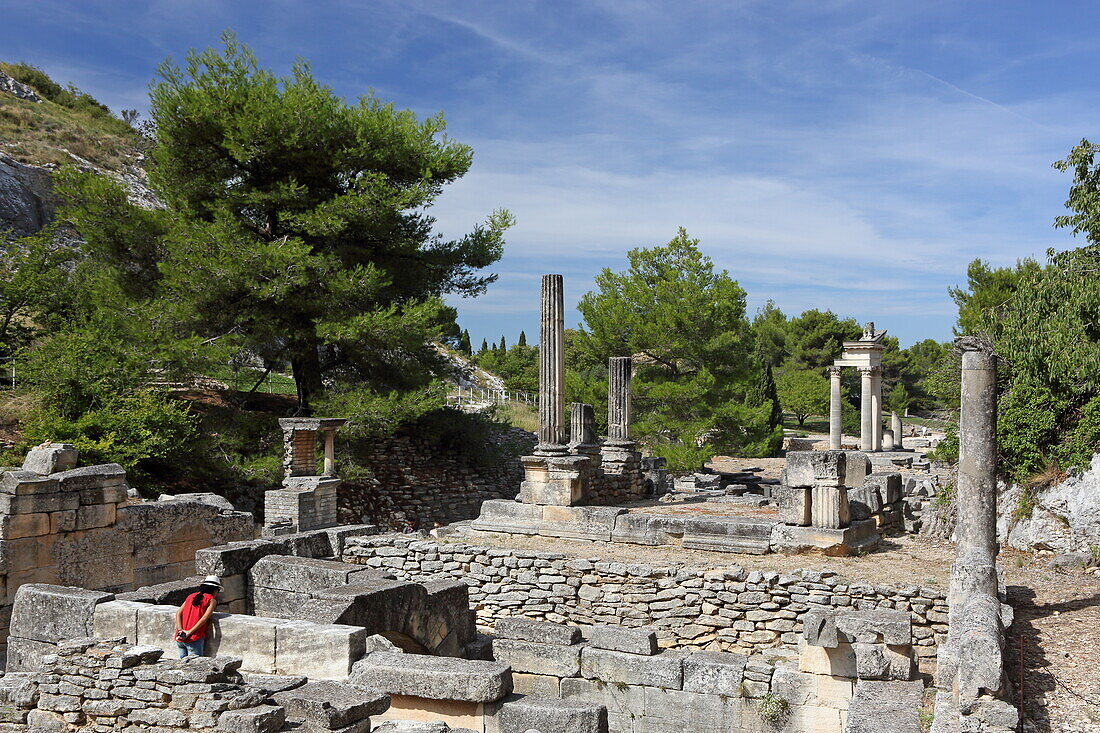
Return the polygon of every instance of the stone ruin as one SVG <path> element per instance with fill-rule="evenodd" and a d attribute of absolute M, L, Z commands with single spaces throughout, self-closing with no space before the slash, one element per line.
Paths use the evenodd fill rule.
<path fill-rule="evenodd" d="M 288 422 L 288 478 L 269 506 L 297 493 L 286 515 L 262 528 L 209 494 L 138 503 L 127 498 L 125 475 L 118 466 L 77 467 L 69 446 L 42 446 L 0 477 L 9 622 L 6 672 L 0 679 L 0 731 L 198 730 L 255 732 L 452 731 L 491 733 L 640 733 L 644 731 L 786 731 L 790 733 L 917 733 L 926 677 L 935 688 L 933 731 L 1011 731 L 1017 724 L 1003 658 L 1004 631 L 1012 621 L 996 571 L 994 455 L 995 374 L 992 356 L 983 345 L 964 341 L 958 548 L 950 589 L 853 583 L 827 571 L 764 572 L 738 566 L 695 568 L 673 563 L 615 562 L 591 556 L 476 545 L 477 524 L 515 533 L 754 552 L 780 547 L 862 549 L 878 539 L 878 529 L 906 523 L 908 506 L 898 473 L 875 473 L 866 453 L 851 451 L 792 452 L 783 483 L 773 487 L 781 516 L 766 525 L 767 543 L 756 540 L 750 522 L 638 513 L 614 506 L 578 503 L 602 496 L 600 486 L 638 486 L 645 474 L 629 436 L 629 359 L 618 364 L 609 440 L 595 441 L 589 406 L 574 406 L 569 443 L 560 430 L 547 432 L 531 462 L 521 502 L 488 502 L 466 538 L 381 533 L 372 525 L 331 525 L 326 492 L 334 477 L 331 449 L 321 473 L 316 468 L 317 432 L 336 430 L 338 421 Z M 207 636 L 209 657 L 174 660 L 174 615 L 179 604 L 207 573 L 220 576 L 225 586 Z M 603 468 L 607 455 L 628 465 L 629 483 Z"/>

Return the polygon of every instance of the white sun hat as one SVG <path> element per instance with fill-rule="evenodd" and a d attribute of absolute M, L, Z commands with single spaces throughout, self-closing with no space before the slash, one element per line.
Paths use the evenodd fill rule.
<path fill-rule="evenodd" d="M 203 585 L 211 585 L 215 586 L 220 589 L 222 588 L 222 583 L 219 577 L 215 575 L 207 575 L 203 581 Z"/>

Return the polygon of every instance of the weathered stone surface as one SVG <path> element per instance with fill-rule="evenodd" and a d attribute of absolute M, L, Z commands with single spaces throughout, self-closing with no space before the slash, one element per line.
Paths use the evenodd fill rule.
<path fill-rule="evenodd" d="M 221 511 L 234 511 L 234 507 L 230 501 L 223 496 L 209 492 L 192 492 L 194 493 L 171 494 L 162 494 L 157 501 L 166 502 L 187 502 L 203 504 L 214 507 Z"/>
<path fill-rule="evenodd" d="M 894 645 L 910 644 L 912 640 L 912 624 L 910 615 L 903 611 L 883 609 L 868 609 L 864 610 L 837 612 L 835 621 L 837 630 L 845 641 L 869 643 L 878 641 Z"/>
<path fill-rule="evenodd" d="M 562 677 L 571 677 L 579 674 L 581 645 L 565 646 L 504 639 L 498 639 L 493 642 L 493 652 L 495 661 L 509 666 L 515 672 L 546 674 Z"/>
<path fill-rule="evenodd" d="M 860 680 L 856 685 L 845 723 L 844 733 L 881 733 L 886 730 L 892 733 L 921 733 L 919 717 L 924 690 L 922 682 L 892 682 Z"/>
<path fill-rule="evenodd" d="M 236 614 L 212 613 L 206 641 L 207 654 L 211 656 L 230 656 L 239 658 L 243 661 L 242 668 L 255 672 L 272 673 L 276 672 L 276 629 L 289 623 L 281 620 L 247 616 Z M 139 612 L 139 634 L 141 629 L 142 616 Z M 293 674 L 293 670 L 286 670 Z"/>
<path fill-rule="evenodd" d="M 285 708 L 287 717 L 300 720 L 306 724 L 332 730 L 350 725 L 386 711 L 391 703 L 385 694 L 365 695 L 362 689 L 331 681 L 312 681 L 300 687 L 273 695 L 274 701 Z"/>
<path fill-rule="evenodd" d="M 846 476 L 847 460 L 844 451 L 789 451 L 786 456 L 785 485 L 793 487 L 834 486 L 846 486 Z"/>
<path fill-rule="evenodd" d="M 892 504 L 898 501 L 902 498 L 902 490 L 901 473 L 889 472 L 877 473 L 878 472 L 867 475 L 864 486 L 877 488 L 883 504 Z"/>
<path fill-rule="evenodd" d="M 331 560 L 277 555 L 269 555 L 258 559 L 248 572 L 252 584 L 256 586 L 303 593 L 354 583 L 358 577 L 369 578 L 378 577 L 378 572 L 372 569 Z"/>
<path fill-rule="evenodd" d="M 581 675 L 588 679 L 599 680 L 610 685 L 616 683 L 657 686 L 672 689 L 682 689 L 684 653 L 673 651 L 667 651 L 658 655 L 646 656 L 585 646 L 581 654 Z"/>
<path fill-rule="evenodd" d="M 736 697 L 741 695 L 741 684 L 748 659 L 745 655 L 719 652 L 697 651 L 688 654 L 683 660 L 683 690 L 687 692 L 695 692 Z"/>
<path fill-rule="evenodd" d="M 850 517 L 847 493 L 848 489 L 842 486 L 814 486 L 811 490 L 811 522 L 814 527 L 826 529 L 840 529 L 849 525 Z"/>
<path fill-rule="evenodd" d="M 43 667 L 43 661 L 50 655 L 56 654 L 57 648 L 56 644 L 17 637 L 9 637 L 7 646 L 6 667 L 6 672 L 34 672 L 41 671 Z"/>
<path fill-rule="evenodd" d="M 229 544 L 199 550 L 195 555 L 195 565 L 196 573 L 202 575 L 212 574 L 221 577 L 246 573 L 258 560 L 269 555 L 283 554 L 283 548 L 277 543 L 270 540 L 260 539 L 227 543 Z"/>
<path fill-rule="evenodd" d="M 55 643 L 65 639 L 88 637 L 94 633 L 93 618 L 96 604 L 114 599 L 112 594 L 78 588 L 38 584 L 25 584 L 20 587 L 16 594 L 10 627 L 10 636 Z"/>
<path fill-rule="evenodd" d="M 10 470 L 4 472 L 0 478 L 0 492 L 20 496 L 51 493 L 61 490 L 55 477 L 46 477 L 30 471 L 20 470 Z"/>
<path fill-rule="evenodd" d="M 79 467 L 56 473 L 49 477 L 58 481 L 61 491 L 77 491 L 105 486 L 125 484 L 126 472 L 119 464 L 108 464 Z"/>
<path fill-rule="evenodd" d="M 836 623 L 836 612 L 831 610 L 824 610 L 812 609 L 803 616 L 803 638 L 808 645 L 829 648 L 837 647 L 838 642 L 838 633 Z"/>
<path fill-rule="evenodd" d="M 781 486 L 776 489 L 776 497 L 778 501 L 780 520 L 787 524 L 799 526 L 809 526 L 812 520 L 810 494 L 810 487 L 801 487 Z"/>
<path fill-rule="evenodd" d="M 375 652 L 355 663 L 349 682 L 354 685 L 366 689 L 385 693 L 421 697 L 438 700 L 459 700 L 473 702 L 492 702 L 501 699 L 510 693 L 512 687 L 510 670 L 506 665 L 478 660 Z"/>
<path fill-rule="evenodd" d="M 10 230 L 19 235 L 31 234 L 37 232 L 49 223 L 56 207 L 57 199 L 53 191 L 51 171 L 41 167 L 23 164 L 0 152 L 0 229 Z"/>
<path fill-rule="evenodd" d="M 851 519 L 856 521 L 868 519 L 882 511 L 882 502 L 877 486 L 868 485 L 858 489 L 849 489 L 848 494 L 848 502 Z"/>
<path fill-rule="evenodd" d="M 495 632 L 498 638 L 533 642 L 541 644 L 550 644 L 567 646 L 579 642 L 581 638 L 580 628 L 519 617 L 499 619 L 495 626 Z"/>
<path fill-rule="evenodd" d="M 241 710 L 229 710 L 221 714 L 218 719 L 217 730 L 229 733 L 274 733 L 282 727 L 285 721 L 285 713 L 284 708 L 277 706 L 258 706 Z"/>
<path fill-rule="evenodd" d="M 42 475 L 47 475 L 68 470 L 76 467 L 79 453 L 74 445 L 59 443 L 48 443 L 33 448 L 27 453 L 22 466 L 23 470 L 32 472 Z"/>
<path fill-rule="evenodd" d="M 480 516 L 471 523 L 472 528 L 483 531 L 495 531 L 522 534 L 537 534 L 542 521 L 542 507 L 537 505 L 502 499 L 483 501 Z"/>
<path fill-rule="evenodd" d="M 147 606 L 144 603 L 117 599 L 97 604 L 93 612 L 93 635 L 102 639 L 125 637 L 128 642 L 134 644 L 138 643 L 137 619 L 139 610 Z"/>
<path fill-rule="evenodd" d="M 637 629 L 615 626 L 599 625 L 588 630 L 588 643 L 595 648 L 623 652 L 639 655 L 657 655 L 658 647 L 656 636 L 653 631 L 645 629 Z"/>
<path fill-rule="evenodd" d="M 603 705 L 571 700 L 543 699 L 532 697 L 526 697 L 519 700 L 503 704 L 498 714 L 500 733 L 527 733 L 532 730 L 536 730 L 540 733 L 607 733 L 608 729 L 607 708 Z"/>
<path fill-rule="evenodd" d="M 316 680 L 346 680 L 351 671 L 352 663 L 364 655 L 367 631 L 360 627 L 331 624 L 323 624 L 306 621 L 289 621 L 275 626 L 275 670 L 281 674 L 303 675 Z"/>
<path fill-rule="evenodd" d="M 856 675 L 858 679 L 907 681 L 913 679 L 913 665 L 908 646 L 891 646 L 879 643 L 857 643 L 852 644 L 855 657 Z"/>

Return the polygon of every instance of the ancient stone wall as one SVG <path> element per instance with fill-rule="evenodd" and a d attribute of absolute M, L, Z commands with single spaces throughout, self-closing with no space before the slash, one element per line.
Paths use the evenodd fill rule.
<path fill-rule="evenodd" d="M 517 616 L 585 626 L 599 624 L 654 628 L 663 647 L 747 652 L 777 645 L 797 645 L 805 612 L 820 608 L 895 609 L 911 613 L 915 654 L 921 661 L 935 656 L 938 635 L 946 633 L 947 609 L 944 591 L 914 585 L 900 588 L 850 582 L 828 572 L 799 571 L 789 574 L 749 571 L 739 567 L 705 570 L 637 563 L 631 564 L 570 557 L 563 554 L 478 546 L 386 535 L 350 539 L 344 547 L 343 560 L 385 569 L 400 578 L 414 580 L 446 575 L 466 582 L 479 624 L 492 626 L 498 619 Z"/>
<path fill-rule="evenodd" d="M 44 474 L 31 470 L 5 471 L 0 478 L 0 591 L 0 641 L 6 639 L 11 610 L 17 590 L 26 583 L 47 583 L 110 591 L 125 591 L 146 585 L 181 579 L 195 574 L 195 552 L 201 548 L 254 537 L 255 530 L 251 515 L 184 497 L 173 497 L 173 501 L 129 503 L 125 472 L 116 464 L 52 471 L 57 465 L 40 467 Z M 28 458 L 28 468 L 36 465 Z"/>
<path fill-rule="evenodd" d="M 476 465 L 453 449 L 442 449 L 429 439 L 403 434 L 399 434 L 365 447 L 360 459 L 372 472 L 372 480 L 346 480 L 338 493 L 338 513 L 341 523 L 353 524 L 363 522 L 393 527 L 398 526 L 394 516 L 400 513 L 419 528 L 430 529 L 437 521 L 444 524 L 477 517 L 482 503 L 486 499 L 516 498 L 524 472 L 517 456 L 532 449 L 534 436 L 521 430 L 509 430 L 492 436 L 496 446 L 511 444 L 522 445 L 522 449 L 513 449 L 513 457 L 490 465 Z"/>
<path fill-rule="evenodd" d="M 239 672 L 241 660 L 234 657 L 174 659 L 162 659 L 160 649 L 91 638 L 62 641 L 41 672 L 9 674 L 0 679 L 0 707 L 5 731 L 217 730 L 268 733 L 283 730 L 370 730 L 369 717 L 385 711 L 390 702 L 385 695 L 373 695 L 332 682 L 308 682 L 302 677 L 263 678 L 247 685 Z"/>

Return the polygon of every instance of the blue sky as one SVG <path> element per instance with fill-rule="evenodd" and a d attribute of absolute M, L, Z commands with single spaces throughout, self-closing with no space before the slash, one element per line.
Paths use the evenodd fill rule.
<path fill-rule="evenodd" d="M 253 48 L 264 65 L 284 73 L 297 56 L 311 61 L 316 76 L 350 99 L 373 87 L 382 97 L 423 114 L 445 111 L 451 136 L 475 148 L 473 170 L 444 194 L 434 210 L 442 233 L 457 236 L 500 206 L 517 215 L 496 283 L 483 298 L 455 302 L 475 341 L 537 332 L 538 275 L 563 272 L 571 308 L 601 268 L 624 269 L 627 249 L 667 242 L 681 225 L 748 291 L 750 313 L 770 298 L 789 314 L 815 307 L 876 322 L 908 344 L 924 338 L 948 339 L 955 311 L 945 289 L 964 281 L 966 264 L 977 256 L 1000 265 L 1074 243 L 1050 224 L 1061 209 L 1070 180 L 1050 167 L 1083 137 L 1097 134 L 1100 6 L 1082 2 L 783 2 L 633 2 L 629 0 L 364 1 L 0 0 L 0 59 L 34 62 L 60 81 L 72 81 L 116 109 L 146 107 L 146 87 L 158 62 L 210 44 L 228 27 Z"/>

